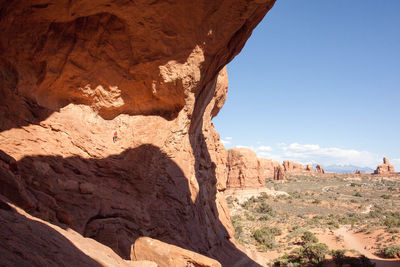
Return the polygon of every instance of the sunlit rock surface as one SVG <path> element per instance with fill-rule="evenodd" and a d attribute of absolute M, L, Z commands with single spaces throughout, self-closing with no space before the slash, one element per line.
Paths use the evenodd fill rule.
<path fill-rule="evenodd" d="M 221 193 L 226 187 L 226 153 L 211 122 L 225 101 L 227 86 L 227 75 L 224 67 L 241 49 L 253 30 L 275 1 L 125 1 L 97 0 L 65 1 L 4 1 L 0 2 L 0 156 L 0 193 L 29 213 L 53 224 L 72 229 L 83 236 L 92 238 L 109 247 L 123 258 L 129 259 L 131 245 L 139 236 L 148 236 L 217 259 L 225 266 L 250 266 L 255 263 L 236 248 L 225 200 Z M 116 130 L 119 138 L 114 144 L 112 137 Z"/>

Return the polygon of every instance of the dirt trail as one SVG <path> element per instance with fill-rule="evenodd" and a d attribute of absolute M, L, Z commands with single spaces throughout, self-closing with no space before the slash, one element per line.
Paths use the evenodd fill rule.
<path fill-rule="evenodd" d="M 381 258 L 375 255 L 365 248 L 365 244 L 362 244 L 358 238 L 350 231 L 349 232 L 350 226 L 347 225 L 340 228 L 335 231 L 335 235 L 343 237 L 343 241 L 346 248 L 347 249 L 353 249 L 359 252 L 364 255 L 368 258 L 373 262 L 376 263 L 376 267 L 400 267 L 400 261 L 398 260 L 393 260 Z"/>

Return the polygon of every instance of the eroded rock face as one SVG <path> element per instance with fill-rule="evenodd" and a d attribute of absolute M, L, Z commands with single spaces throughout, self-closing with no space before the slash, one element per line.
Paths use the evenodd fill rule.
<path fill-rule="evenodd" d="M 302 164 L 300 163 L 294 162 L 289 160 L 285 160 L 284 162 L 283 160 L 283 165 L 285 172 L 290 173 L 301 173 L 304 169 Z"/>
<path fill-rule="evenodd" d="M 314 172 L 312 164 L 308 164 L 305 166 L 305 170 L 308 172 L 313 173 Z"/>
<path fill-rule="evenodd" d="M 157 267 L 156 262 L 146 261 L 148 262 L 124 260 L 108 247 L 103 245 L 92 239 L 83 237 L 71 229 L 66 230 L 29 215 L 19 208 L 7 203 L 7 201 L 4 197 L 0 196 L 0 222 L 2 226 L 0 229 L 0 238 L 1 242 L 0 247 L 0 258 L 2 266 L 107 266 L 130 267 L 136 266 L 145 267 Z"/>
<path fill-rule="evenodd" d="M 256 188 L 265 187 L 265 181 L 263 173 L 260 162 L 256 155 L 252 150 L 245 148 L 234 148 L 228 150 L 227 164 L 228 168 L 228 172 L 227 187 L 230 189 L 239 189 Z"/>
<path fill-rule="evenodd" d="M 315 172 L 320 174 L 324 174 L 325 172 L 321 165 L 319 164 L 317 164 L 315 170 Z"/>
<path fill-rule="evenodd" d="M 191 251 L 180 248 L 176 246 L 165 243 L 151 238 L 145 237 L 141 237 L 136 240 L 132 247 L 131 252 L 131 260 L 147 260 L 156 262 L 159 267 L 182 266 L 188 266 L 217 267 L 221 267 L 221 264 L 217 261 L 207 257 Z"/>
<path fill-rule="evenodd" d="M 265 179 L 273 179 L 274 177 L 274 168 L 277 167 L 281 166 L 281 164 L 279 162 L 268 159 L 262 158 L 260 158 L 260 165 Z"/>
<path fill-rule="evenodd" d="M 240 50 L 254 28 L 272 6 L 274 1 L 221 1 L 113 1 L 109 0 L 47 1 L 0 1 L 0 134 L 1 166 L 0 193 L 34 215 L 53 223 L 67 226 L 110 247 L 122 257 L 129 258 L 131 244 L 139 237 L 145 235 L 218 259 L 223 265 L 234 266 L 235 261 L 251 267 L 252 261 L 235 248 L 232 238 L 233 233 L 224 199 L 220 191 L 225 189 L 226 179 L 224 150 L 210 120 L 217 114 L 226 98 L 227 78 L 224 67 Z M 113 144 L 112 137 L 115 130 L 121 139 Z"/>
<path fill-rule="evenodd" d="M 285 180 L 285 172 L 284 167 L 280 165 L 281 166 L 274 167 L 274 180 Z"/>
<path fill-rule="evenodd" d="M 376 174 L 391 174 L 395 173 L 395 171 L 394 167 L 385 156 L 383 159 L 383 164 L 377 166 L 377 169 L 373 172 Z"/>

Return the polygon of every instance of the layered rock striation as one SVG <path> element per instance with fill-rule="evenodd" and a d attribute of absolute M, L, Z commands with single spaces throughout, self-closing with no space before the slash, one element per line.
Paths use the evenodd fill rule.
<path fill-rule="evenodd" d="M 83 236 L 92 238 L 109 247 L 124 259 L 129 259 L 131 246 L 138 237 L 147 236 L 217 259 L 225 266 L 243 265 L 250 266 L 255 263 L 236 248 L 226 203 L 221 192 L 226 188 L 226 155 L 211 121 L 218 113 L 226 98 L 227 76 L 225 66 L 241 49 L 253 30 L 273 4 L 274 0 L 232 1 L 113 1 L 109 0 L 53 1 L 1 1 L 0 30 L 0 193 L 5 197 L 31 214 L 53 224 L 71 228 Z M 114 143 L 111 136 L 118 131 L 119 140 Z"/>

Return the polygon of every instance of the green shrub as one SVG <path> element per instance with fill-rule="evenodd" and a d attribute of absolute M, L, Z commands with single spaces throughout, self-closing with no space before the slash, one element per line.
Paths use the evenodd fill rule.
<path fill-rule="evenodd" d="M 267 215 L 263 215 L 259 217 L 258 220 L 261 221 L 266 221 L 270 219 L 271 218 Z"/>
<path fill-rule="evenodd" d="M 306 231 L 302 234 L 301 239 L 303 243 L 303 244 L 307 244 L 316 243 L 318 242 L 318 238 L 311 232 L 310 231 Z"/>
<path fill-rule="evenodd" d="M 384 248 L 380 250 L 379 251 L 378 253 L 382 256 L 386 258 L 391 258 L 400 257 L 400 245 L 391 245 L 389 246 Z"/>
<path fill-rule="evenodd" d="M 239 240 L 240 238 L 241 233 L 243 232 L 243 228 L 241 224 L 241 220 L 240 216 L 236 215 L 236 216 L 231 217 L 231 221 L 234 228 L 235 234 L 234 236 L 236 240 Z"/>
<path fill-rule="evenodd" d="M 332 227 L 337 229 L 338 227 L 339 229 L 339 226 L 338 222 L 331 220 L 332 221 L 328 221 L 327 224 Z"/>
<path fill-rule="evenodd" d="M 353 195 L 357 197 L 361 197 L 363 196 L 359 193 L 361 192 L 357 192 Z"/>
<path fill-rule="evenodd" d="M 253 233 L 253 237 L 261 246 L 264 250 L 273 249 L 275 245 L 275 236 L 271 229 L 267 227 L 263 227 L 263 228 L 255 230 Z"/>
<path fill-rule="evenodd" d="M 260 202 L 262 203 L 258 203 L 254 210 L 258 213 L 263 213 L 261 214 L 273 216 L 276 214 L 271 206 L 264 202 Z"/>
<path fill-rule="evenodd" d="M 381 198 L 386 199 L 390 199 L 391 197 L 391 195 L 387 195 L 383 194 L 385 195 L 381 195 Z"/>
<path fill-rule="evenodd" d="M 344 264 L 345 258 L 345 254 L 346 250 L 332 250 L 331 253 L 332 257 L 334 261 L 338 266 L 342 266 Z"/>
<path fill-rule="evenodd" d="M 241 205 L 244 209 L 248 209 L 255 203 L 256 203 L 257 200 L 256 199 L 253 195 L 251 198 L 250 198 L 246 201 L 241 204 Z"/>
<path fill-rule="evenodd" d="M 386 215 L 386 218 L 383 223 L 386 226 L 390 228 L 399 227 L 400 227 L 400 212 L 396 212 L 394 213 L 390 213 Z"/>
<path fill-rule="evenodd" d="M 314 199 L 312 203 L 315 204 L 321 204 L 321 200 L 319 199 Z"/>
<path fill-rule="evenodd" d="M 317 243 L 319 244 L 312 244 L 305 247 L 304 248 L 302 257 L 305 258 L 307 258 L 309 263 L 313 264 L 317 264 L 322 262 L 325 258 L 325 254 L 326 255 L 328 251 L 328 247 L 327 245 L 322 243 Z"/>

